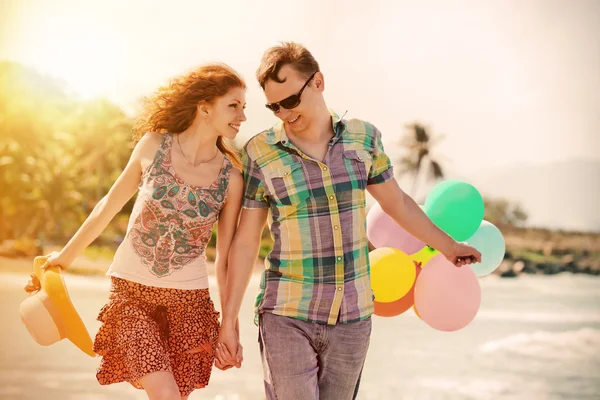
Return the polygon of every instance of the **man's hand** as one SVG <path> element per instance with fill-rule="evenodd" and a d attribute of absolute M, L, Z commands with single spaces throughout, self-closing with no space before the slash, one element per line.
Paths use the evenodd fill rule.
<path fill-rule="evenodd" d="M 243 348 L 239 342 L 238 335 L 234 326 L 223 322 L 221 328 L 216 351 L 215 367 L 225 370 L 233 366 L 240 368 L 243 360 Z"/>
<path fill-rule="evenodd" d="M 223 371 L 225 371 L 233 367 L 233 365 L 225 365 L 221 364 L 221 363 L 216 357 L 215 359 L 214 366 Z"/>
<path fill-rule="evenodd" d="M 225 371 L 235 366 L 238 368 L 240 368 L 243 361 L 243 349 L 242 344 L 238 342 L 236 357 L 233 357 L 227 348 L 224 344 L 218 344 L 216 351 L 215 366 L 219 369 Z M 234 363 L 228 363 L 222 360 L 230 359 L 232 358 L 240 360 L 238 364 Z"/>
<path fill-rule="evenodd" d="M 454 246 L 450 250 L 448 253 L 444 254 L 446 258 L 458 267 L 462 267 L 463 265 L 472 264 L 477 262 L 481 262 L 481 253 L 475 248 L 464 243 L 455 242 Z"/>

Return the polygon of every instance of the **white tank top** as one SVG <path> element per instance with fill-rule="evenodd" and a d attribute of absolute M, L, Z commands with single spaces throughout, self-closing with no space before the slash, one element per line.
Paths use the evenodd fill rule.
<path fill-rule="evenodd" d="M 172 134 L 166 133 L 152 163 L 143 173 L 138 193 L 128 225 L 126 236 L 116 251 L 114 259 L 106 275 L 117 277 L 149 286 L 179 289 L 208 289 L 208 277 L 205 253 L 205 249 L 211 237 L 213 227 L 226 200 L 229 179 L 232 163 L 226 156 L 217 179 L 209 187 L 199 187 L 183 182 L 173 169 L 171 160 Z"/>

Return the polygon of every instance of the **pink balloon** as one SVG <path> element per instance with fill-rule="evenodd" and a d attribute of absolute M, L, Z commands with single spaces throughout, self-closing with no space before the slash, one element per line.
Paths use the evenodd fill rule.
<path fill-rule="evenodd" d="M 415 284 L 415 306 L 422 320 L 435 329 L 442 331 L 454 331 L 464 328 L 473 320 L 479 309 L 481 301 L 481 290 L 477 276 L 469 266 L 457 267 L 448 260 L 440 253 L 430 260 L 420 273 Z"/>
<path fill-rule="evenodd" d="M 421 241 L 410 234 L 399 225 L 389 216 L 383 211 L 379 203 L 375 203 L 368 212 L 366 220 L 367 222 L 367 236 L 369 240 L 375 248 L 388 247 L 398 249 L 409 255 L 413 254 L 423 248 L 425 244 Z"/>

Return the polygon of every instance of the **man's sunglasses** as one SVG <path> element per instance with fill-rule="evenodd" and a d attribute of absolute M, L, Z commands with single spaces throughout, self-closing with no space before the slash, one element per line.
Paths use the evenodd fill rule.
<path fill-rule="evenodd" d="M 318 71 L 315 71 L 305 83 L 298 93 L 290 96 L 278 102 L 274 103 L 265 104 L 266 107 L 275 113 L 279 112 L 281 107 L 288 109 L 292 109 L 298 106 L 301 101 L 300 97 L 302 93 L 308 84 L 313 78 Z"/>

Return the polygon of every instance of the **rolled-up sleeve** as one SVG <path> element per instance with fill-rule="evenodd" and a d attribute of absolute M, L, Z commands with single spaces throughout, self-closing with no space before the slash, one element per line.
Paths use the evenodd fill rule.
<path fill-rule="evenodd" d="M 372 154 L 372 165 L 369 172 L 367 185 L 384 183 L 393 177 L 393 168 L 390 160 L 384 150 L 384 147 L 381 138 L 381 132 L 375 127 L 371 125 L 372 131 L 372 145 L 370 150 Z"/>
<path fill-rule="evenodd" d="M 247 151 L 245 148 L 242 153 L 242 161 L 244 168 L 243 174 L 244 180 L 244 184 L 243 207 L 247 209 L 251 209 L 268 208 L 268 202 L 265 196 L 264 183 L 263 175 L 261 169 L 257 166 L 255 161 L 249 156 Z"/>

